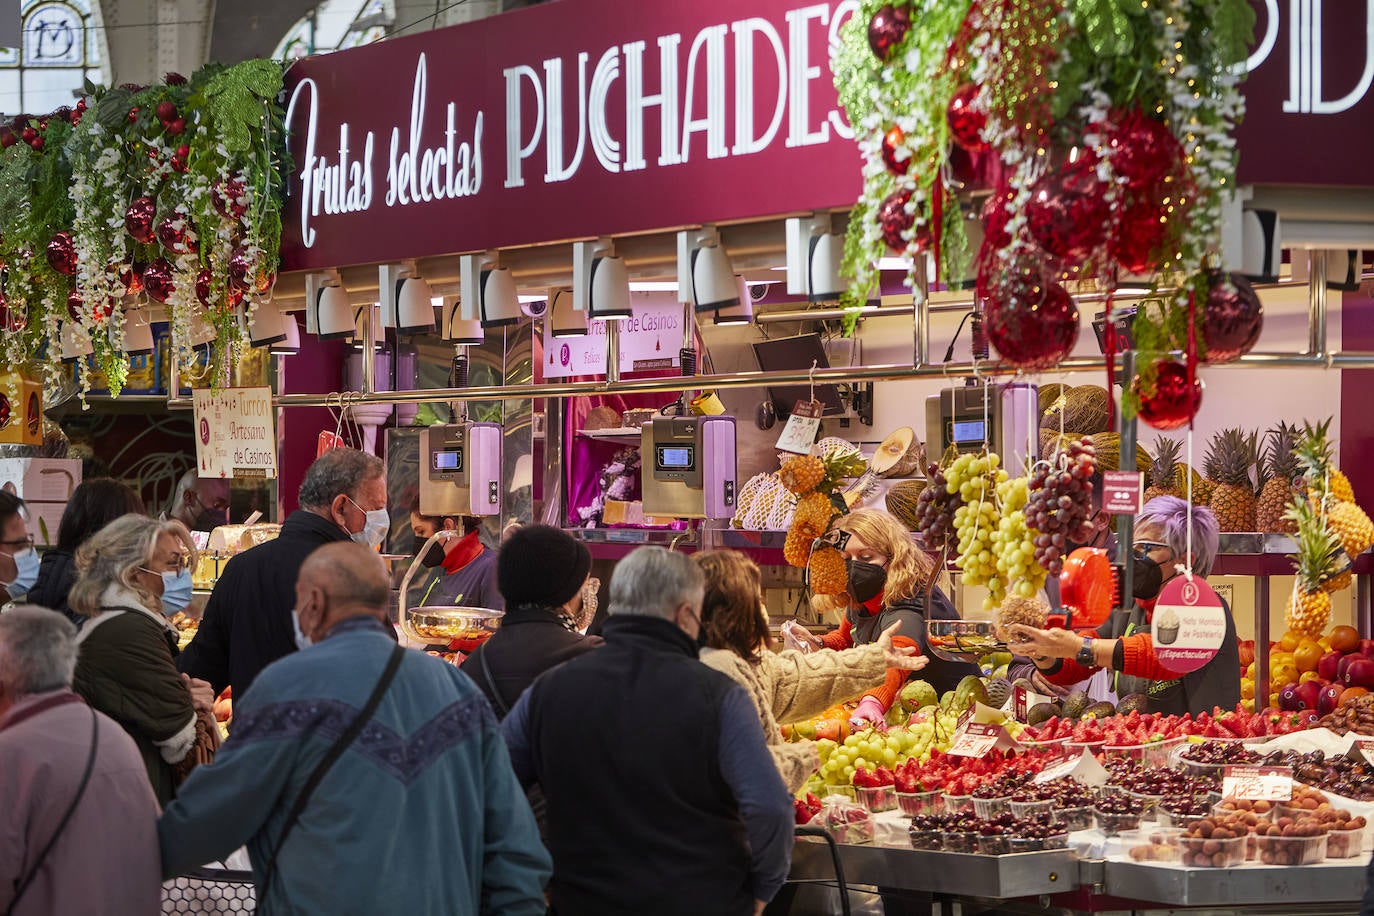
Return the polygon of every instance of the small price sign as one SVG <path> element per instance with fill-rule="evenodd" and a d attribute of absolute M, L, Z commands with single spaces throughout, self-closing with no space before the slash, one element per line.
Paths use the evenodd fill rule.
<path fill-rule="evenodd" d="M 776 449 L 802 455 L 809 454 L 816 440 L 816 436 L 820 426 L 823 406 L 818 400 L 799 400 L 794 407 L 781 435 L 776 444 Z"/>
<path fill-rule="evenodd" d="M 1142 473 L 1131 471 L 1106 471 L 1103 475 L 1103 491 L 1102 506 L 1108 513 L 1134 515 L 1139 513 L 1142 507 L 1144 487 Z"/>
<path fill-rule="evenodd" d="M 1291 800 L 1293 785 L 1292 769 L 1288 767 L 1250 766 L 1229 766 L 1224 769 L 1222 789 L 1223 799 L 1254 801 L 1285 802 Z"/>
<path fill-rule="evenodd" d="M 984 723 L 968 722 L 957 732 L 947 753 L 951 755 L 970 757 L 982 757 L 1002 742 L 1011 743 L 1010 737 L 1002 726 Z"/>

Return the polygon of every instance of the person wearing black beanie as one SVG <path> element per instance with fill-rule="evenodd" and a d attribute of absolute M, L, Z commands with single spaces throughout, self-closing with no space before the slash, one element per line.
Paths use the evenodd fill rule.
<path fill-rule="evenodd" d="M 501 543 L 496 560 L 497 583 L 505 603 L 505 613 L 498 630 L 460 665 L 486 696 L 498 718 L 503 718 L 528 686 L 544 671 L 603 644 L 598 636 L 584 636 L 580 631 L 595 613 L 597 584 L 589 575 L 592 559 L 586 545 L 561 529 L 543 524 L 518 527 Z"/>

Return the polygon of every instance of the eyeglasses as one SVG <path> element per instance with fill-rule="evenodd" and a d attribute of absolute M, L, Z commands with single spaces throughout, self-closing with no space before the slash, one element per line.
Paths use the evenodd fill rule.
<path fill-rule="evenodd" d="M 190 567 L 190 558 L 189 554 L 183 553 L 179 553 L 166 560 L 166 565 L 170 568 L 166 571 L 179 572 Z M 153 576 L 161 575 L 161 571 L 151 569 L 145 566 L 140 566 L 139 569 Z"/>
<path fill-rule="evenodd" d="M 25 548 L 32 548 L 34 544 L 34 537 L 28 534 L 26 537 L 18 539 L 0 541 L 0 546 L 11 546 Z"/>
<path fill-rule="evenodd" d="M 1133 553 L 1136 558 L 1142 559 L 1146 559 L 1150 553 L 1156 550 L 1171 550 L 1167 544 L 1159 542 L 1141 540 L 1133 543 Z"/>

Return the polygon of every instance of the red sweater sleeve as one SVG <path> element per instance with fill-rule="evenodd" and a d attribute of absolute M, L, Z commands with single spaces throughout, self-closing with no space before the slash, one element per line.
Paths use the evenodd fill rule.
<path fill-rule="evenodd" d="M 888 668 L 884 685 L 866 692 L 865 695 L 872 696 L 882 704 L 884 710 L 890 709 L 900 691 L 913 672 L 908 670 Z M 892 638 L 893 646 L 899 648 L 916 647 L 920 655 L 919 644 L 907 637 L 897 635 Z"/>
<path fill-rule="evenodd" d="M 1123 658 L 1122 673 L 1155 681 L 1167 681 L 1179 678 L 1182 674 L 1169 670 L 1161 664 L 1153 651 L 1152 636 L 1148 631 L 1120 638 L 1123 648 Z"/>
<path fill-rule="evenodd" d="M 852 648 L 854 644 L 849 620 L 846 616 L 838 629 L 827 634 L 821 638 L 826 648 L 838 650 Z"/>
<path fill-rule="evenodd" d="M 1070 686 L 1091 677 L 1098 669 L 1094 667 L 1087 667 L 1080 665 L 1072 658 L 1061 659 L 1059 668 L 1053 674 L 1041 670 L 1041 675 L 1050 683 L 1062 686 Z M 1102 638 L 1096 630 L 1079 631 L 1079 636 L 1090 636 L 1094 638 Z"/>

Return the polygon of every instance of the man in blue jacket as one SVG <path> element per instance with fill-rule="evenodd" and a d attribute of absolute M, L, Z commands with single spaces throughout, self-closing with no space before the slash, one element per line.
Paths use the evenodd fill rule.
<path fill-rule="evenodd" d="M 704 585 L 701 571 L 686 555 L 644 546 L 617 564 L 610 583 L 610 616 L 603 627 L 604 646 L 544 673 L 522 696 L 502 725 L 520 782 L 541 787 L 547 801 L 547 838 L 556 869 L 550 887 L 552 910 L 560 916 L 686 916 L 760 913 L 780 888 L 789 870 L 793 831 L 792 802 L 765 744 L 758 716 L 744 689 L 696 659 Z"/>
<path fill-rule="evenodd" d="M 295 592 L 299 630 L 312 645 L 267 667 L 236 705 L 232 734 L 212 764 L 196 769 L 158 822 L 164 874 L 170 877 L 226 855 L 246 843 L 253 866 L 260 912 L 316 914 L 446 913 L 543 914 L 550 862 L 487 701 L 459 669 L 419 652 L 398 650 L 387 616 L 388 579 L 379 557 L 363 546 L 341 542 L 320 548 L 302 566 Z M 366 708 L 395 651 L 402 659 L 369 720 L 320 778 L 311 778 Z M 316 786 L 302 809 L 296 804 L 310 783 Z"/>

